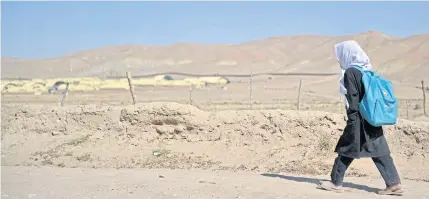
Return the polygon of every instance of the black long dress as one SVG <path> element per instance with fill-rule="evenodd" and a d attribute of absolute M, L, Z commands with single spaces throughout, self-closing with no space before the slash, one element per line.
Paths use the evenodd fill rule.
<path fill-rule="evenodd" d="M 345 71 L 344 78 L 344 85 L 347 90 L 346 98 L 347 98 L 349 105 L 347 112 L 348 120 L 342 136 L 340 138 L 336 146 L 335 150 L 339 155 L 351 158 L 372 157 L 382 157 L 391 153 L 384 135 L 383 134 L 383 127 L 375 127 L 373 126 L 363 119 L 359 112 L 359 104 L 363 97 L 365 90 L 362 81 L 362 73 L 355 68 L 351 67 Z"/>

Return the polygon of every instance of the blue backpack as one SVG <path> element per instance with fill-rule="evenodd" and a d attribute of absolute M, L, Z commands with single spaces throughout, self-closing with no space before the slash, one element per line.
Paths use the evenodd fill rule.
<path fill-rule="evenodd" d="M 392 83 L 388 80 L 382 77 L 372 70 L 364 70 L 358 66 L 353 67 L 357 69 L 362 73 L 362 79 L 363 85 L 365 89 L 365 93 L 363 97 L 359 107 L 360 113 L 365 120 L 373 126 L 377 127 L 385 125 L 392 125 L 396 124 L 397 118 L 398 103 L 395 97 L 393 92 Z"/>

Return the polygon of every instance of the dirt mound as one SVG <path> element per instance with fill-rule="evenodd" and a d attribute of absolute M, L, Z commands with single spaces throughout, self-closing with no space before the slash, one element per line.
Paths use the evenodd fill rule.
<path fill-rule="evenodd" d="M 192 106 L 173 103 L 150 103 L 127 107 L 89 106 L 51 107 L 47 106 L 2 106 L 2 165 L 50 165 L 63 167 L 124 168 L 179 168 L 183 169 L 196 168 L 219 170 L 246 170 L 262 172 L 287 172 L 301 174 L 328 174 L 335 155 L 333 149 L 344 127 L 345 123 L 342 115 L 322 112 L 303 112 L 276 110 L 270 110 L 204 112 Z M 401 120 L 398 125 L 386 128 L 386 135 L 396 163 L 404 178 L 429 181 L 429 123 L 405 121 Z M 358 160 L 352 166 L 348 175 L 358 176 L 379 175 L 371 161 Z"/>

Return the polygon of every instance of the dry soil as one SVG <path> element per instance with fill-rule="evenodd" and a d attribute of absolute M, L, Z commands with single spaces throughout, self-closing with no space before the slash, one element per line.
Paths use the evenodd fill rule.
<path fill-rule="evenodd" d="M 193 106 L 174 103 L 147 103 L 133 106 L 99 106 L 93 105 L 56 107 L 44 105 L 2 105 L 1 119 L 2 141 L 2 166 L 8 166 L 2 173 L 2 181 L 6 183 L 2 190 L 3 194 L 16 194 L 19 187 L 34 194 L 62 194 L 58 191 L 61 187 L 79 186 L 76 192 L 65 191 L 63 195 L 83 198 L 75 194 L 94 194 L 100 197 L 114 198 L 132 188 L 135 193 L 148 193 L 143 190 L 153 190 L 147 198 L 170 198 L 170 194 L 177 194 L 178 198 L 212 197 L 229 198 L 233 196 L 245 198 L 274 198 L 290 194 L 297 188 L 296 196 L 311 198 L 316 195 L 335 197 L 329 193 L 324 193 L 314 190 L 314 184 L 268 178 L 258 175 L 265 173 L 283 173 L 293 176 L 328 176 L 335 156 L 334 147 L 345 125 L 343 115 L 323 112 L 270 110 L 204 112 Z M 397 125 L 384 128 L 396 164 L 402 177 L 411 189 L 411 196 L 425 198 L 427 193 L 429 177 L 429 123 L 400 120 Z M 349 179 L 363 185 L 374 183 L 370 179 L 379 178 L 374 187 L 383 188 L 379 174 L 370 159 L 355 160 L 347 174 L 348 177 L 364 177 Z M 156 176 L 146 181 L 137 177 L 168 170 L 173 177 L 167 178 L 166 184 L 158 183 Z M 213 172 L 217 172 L 222 180 L 209 183 L 190 182 L 202 176 L 214 176 Z M 55 179 L 56 174 L 68 176 L 72 181 L 79 181 L 85 185 L 68 184 L 65 180 Z M 94 183 L 100 183 L 100 191 L 110 186 L 119 186 L 118 190 L 110 192 L 96 191 Z M 47 181 L 36 185 L 30 183 L 46 177 Z M 132 176 L 136 181 L 127 181 L 125 176 Z M 358 192 L 353 197 L 360 197 L 367 194 Z M 232 179 L 230 183 L 225 183 L 223 177 Z M 205 187 L 202 192 L 197 191 L 200 186 Z M 241 174 L 234 174 L 230 172 L 248 172 Z M 141 182 L 147 183 L 147 187 L 143 188 Z M 102 178 L 110 178 L 111 184 Z M 235 189 L 234 182 L 241 186 Z M 185 189 L 181 189 L 182 178 Z M 150 186 L 161 186 L 155 190 Z M 41 169 L 33 168 L 40 166 L 45 167 Z M 77 174 L 83 168 L 85 172 Z M 203 180 L 212 182 L 212 178 Z M 273 187 L 266 189 L 272 183 Z M 195 169 L 200 170 L 194 174 Z"/>

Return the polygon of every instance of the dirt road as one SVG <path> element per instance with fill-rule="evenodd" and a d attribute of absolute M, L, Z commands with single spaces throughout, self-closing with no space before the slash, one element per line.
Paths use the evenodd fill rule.
<path fill-rule="evenodd" d="M 155 198 L 159 199 L 170 198 L 256 198 L 260 199 L 277 198 L 312 198 L 325 199 L 348 198 L 352 199 L 371 198 L 396 198 L 392 196 L 380 196 L 373 192 L 380 188 L 384 188 L 382 179 L 370 178 L 361 178 L 351 177 L 346 179 L 347 193 L 333 193 L 317 189 L 315 184 L 321 179 L 325 180 L 328 176 L 292 176 L 284 174 L 266 174 L 247 172 L 210 171 L 196 170 L 139 169 L 97 169 L 34 167 L 2 167 L 2 198 L 7 199 L 30 198 L 34 199 L 87 198 L 119 199 L 126 198 Z M 429 183 L 405 180 L 404 185 L 407 191 L 403 198 L 418 199 L 429 198 Z"/>

